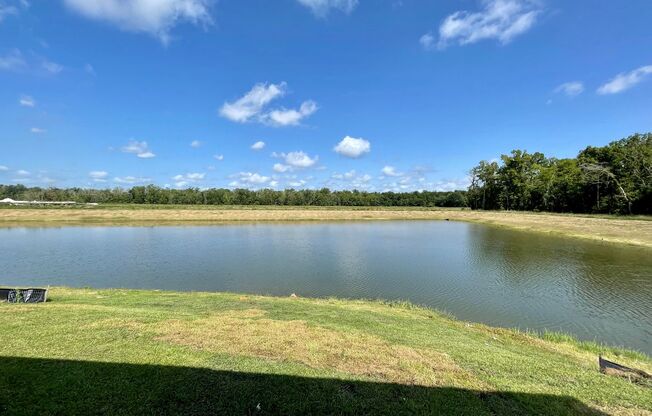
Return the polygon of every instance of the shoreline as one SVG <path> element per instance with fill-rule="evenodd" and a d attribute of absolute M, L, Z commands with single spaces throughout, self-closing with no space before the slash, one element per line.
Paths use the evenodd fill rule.
<path fill-rule="evenodd" d="M 581 214 L 560 214 L 506 211 L 475 211 L 458 209 L 383 207 L 265 207 L 261 206 L 235 207 L 155 206 L 98 206 L 86 208 L 0 208 L 0 227 L 98 226 L 217 225 L 251 223 L 300 223 L 361 221 L 446 220 L 467 222 L 497 226 L 509 229 L 534 232 L 601 242 L 652 248 L 652 217 L 630 217 Z"/>
<path fill-rule="evenodd" d="M 652 410 L 649 387 L 637 385 L 624 378 L 603 375 L 598 371 L 597 354 L 602 354 L 620 363 L 652 373 L 652 359 L 644 354 L 572 339 L 562 334 L 546 334 L 542 336 L 458 320 L 440 312 L 404 302 L 326 298 L 278 297 L 216 292 L 184 292 L 126 289 L 77 289 L 53 287 L 46 304 L 0 304 L 0 322 L 8 334 L 30 333 L 29 342 L 19 336 L 6 337 L 0 348 L 5 364 L 1 379 L 24 381 L 5 384 L 3 392 L 16 399 L 7 404 L 23 411 L 58 408 L 62 414 L 75 409 L 92 410 L 99 402 L 111 409 L 132 409 L 134 413 L 154 408 L 161 413 L 170 412 L 169 404 L 183 399 L 186 390 L 221 391 L 187 403 L 181 413 L 189 413 L 209 406 L 239 414 L 260 402 L 269 409 L 282 404 L 301 406 L 287 410 L 322 413 L 341 408 L 341 385 L 350 386 L 361 393 L 343 397 L 356 413 L 363 412 L 372 400 L 384 414 L 429 405 L 447 389 L 454 389 L 461 396 L 439 403 L 438 411 L 478 414 L 502 414 L 506 409 L 523 414 L 534 408 L 543 414 L 591 414 L 596 411 L 619 414 Z M 279 377 L 289 377 L 300 382 L 296 390 L 278 392 Z M 335 385 L 333 391 L 312 385 L 308 380 L 322 380 Z M 389 386 L 405 398 L 398 401 L 382 387 Z M 84 384 L 83 396 L 69 386 L 72 382 Z M 497 393 L 501 401 L 481 399 Z M 191 371 L 194 376 L 184 377 L 178 372 Z M 197 371 L 210 377 L 195 377 Z M 241 392 L 255 392 L 252 398 Z"/>

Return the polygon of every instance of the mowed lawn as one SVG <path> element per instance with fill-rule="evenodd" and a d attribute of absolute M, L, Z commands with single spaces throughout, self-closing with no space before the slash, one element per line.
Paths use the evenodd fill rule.
<path fill-rule="evenodd" d="M 0 414 L 452 414 L 486 415 L 499 414 L 649 414 L 652 410 L 652 388 L 598 372 L 597 353 L 601 351 L 618 362 L 652 371 L 652 361 L 641 354 L 604 348 L 554 335 L 541 338 L 513 331 L 457 321 L 435 311 L 401 303 L 265 297 L 236 294 L 54 288 L 46 304 L 0 304 L 0 323 L 3 329 L 0 356 Z"/>

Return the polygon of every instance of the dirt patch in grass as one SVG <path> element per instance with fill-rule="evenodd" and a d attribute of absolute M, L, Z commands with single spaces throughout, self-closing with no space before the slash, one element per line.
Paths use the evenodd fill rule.
<path fill-rule="evenodd" d="M 357 333 L 344 333 L 311 325 L 299 320 L 283 321 L 268 319 L 261 310 L 245 310 L 222 313 L 195 320 L 169 320 L 156 325 L 156 339 L 207 351 L 255 357 L 278 361 L 293 361 L 316 369 L 329 369 L 388 382 L 433 386 L 479 387 L 479 381 L 466 371 L 462 369 L 446 354 L 390 344 L 370 335 Z"/>

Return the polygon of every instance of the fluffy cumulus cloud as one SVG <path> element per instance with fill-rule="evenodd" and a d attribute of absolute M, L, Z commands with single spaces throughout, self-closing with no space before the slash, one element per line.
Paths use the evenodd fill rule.
<path fill-rule="evenodd" d="M 309 168 L 315 165 L 319 159 L 318 156 L 311 157 L 306 153 L 302 151 L 293 151 L 295 152 L 283 153 L 273 153 L 272 157 L 283 158 L 284 164 L 277 163 L 273 166 L 274 171 L 281 173 L 291 171 L 294 169 L 302 169 Z"/>
<path fill-rule="evenodd" d="M 371 148 L 370 142 L 362 138 L 355 138 L 348 136 L 346 136 L 335 146 L 333 150 L 339 154 L 346 157 L 353 158 L 358 158 L 365 154 L 370 152 Z"/>
<path fill-rule="evenodd" d="M 139 141 L 131 140 L 127 145 L 122 147 L 121 150 L 123 153 L 136 154 L 137 157 L 145 159 L 152 158 L 156 155 L 150 150 L 148 145 L 146 141 Z"/>
<path fill-rule="evenodd" d="M 603 95 L 619 93 L 629 89 L 643 81 L 648 75 L 652 74 L 652 65 L 646 65 L 629 72 L 619 74 L 609 81 L 598 88 L 597 93 Z"/>
<path fill-rule="evenodd" d="M 224 158 L 225 157 L 221 154 L 217 154 L 213 155 L 213 158 L 218 161 L 222 161 Z"/>
<path fill-rule="evenodd" d="M 178 174 L 171 178 L 175 181 L 175 186 L 179 188 L 183 187 L 203 181 L 205 177 L 206 173 L 188 173 L 184 174 Z"/>
<path fill-rule="evenodd" d="M 325 17 L 329 14 L 331 10 L 338 10 L 347 14 L 352 12 L 358 4 L 358 0 L 296 0 L 302 5 L 310 9 L 313 14 L 318 17 Z"/>
<path fill-rule="evenodd" d="M 89 172 L 89 177 L 95 182 L 106 182 L 107 179 L 109 175 L 109 173 L 105 171 L 101 171 L 97 170 L 99 171 L 93 171 Z"/>
<path fill-rule="evenodd" d="M 250 148 L 255 151 L 257 151 L 262 150 L 265 146 L 265 142 L 261 141 L 258 141 L 253 144 L 252 144 Z"/>
<path fill-rule="evenodd" d="M 439 28 L 439 36 L 438 47 L 443 48 L 454 43 L 465 45 L 488 39 L 495 39 L 505 45 L 518 36 L 528 31 L 536 22 L 537 18 L 541 12 L 538 2 L 531 0 L 483 0 L 484 9 L 478 12 L 458 11 L 446 17 Z"/>
<path fill-rule="evenodd" d="M 374 188 L 371 182 L 373 179 L 372 175 L 359 173 L 355 170 L 351 170 L 344 173 L 340 173 L 336 172 L 331 175 L 331 181 L 326 182 L 326 186 L 331 187 L 334 189 L 348 189 L 373 190 Z"/>
<path fill-rule="evenodd" d="M 145 33 L 157 37 L 162 43 L 167 44 L 171 37 L 170 33 L 174 26 L 182 22 L 188 22 L 192 24 L 206 26 L 212 23 L 209 8 L 210 0 L 63 0 L 68 8 L 87 18 L 110 23 L 125 31 Z"/>
<path fill-rule="evenodd" d="M 285 126 L 298 125 L 305 118 L 316 112 L 318 108 L 316 103 L 311 100 L 305 101 L 300 105 L 299 109 L 289 109 L 283 108 L 267 110 L 267 106 L 274 100 L 286 95 L 287 84 L 283 82 L 278 84 L 261 83 L 257 84 L 243 96 L 232 102 L 225 102 L 219 110 L 219 114 L 223 117 L 235 122 L 242 123 L 250 122 L 254 121 L 275 126 Z"/>
<path fill-rule="evenodd" d="M 270 184 L 272 178 L 257 173 L 247 172 L 241 172 L 230 177 L 236 179 L 229 183 L 229 186 L 234 187 L 249 187 L 258 188 Z"/>
<path fill-rule="evenodd" d="M 576 96 L 580 94 L 584 91 L 584 86 L 582 82 L 576 81 L 568 82 L 562 84 L 555 88 L 554 93 L 561 93 L 567 96 L 571 97 Z"/>
<path fill-rule="evenodd" d="M 20 106 L 31 107 L 35 107 L 36 103 L 36 102 L 31 96 L 25 95 L 23 95 L 19 98 L 19 102 L 18 100 Z"/>
<path fill-rule="evenodd" d="M 317 105 L 314 101 L 310 100 L 302 103 L 299 109 L 280 109 L 271 111 L 265 115 L 270 124 L 281 126 L 297 125 L 300 124 L 301 120 L 311 115 L 317 111 Z"/>
<path fill-rule="evenodd" d="M 395 167 L 387 165 L 382 168 L 381 171 L 384 176 L 391 177 L 397 177 L 402 175 L 401 173 L 397 171 Z"/>

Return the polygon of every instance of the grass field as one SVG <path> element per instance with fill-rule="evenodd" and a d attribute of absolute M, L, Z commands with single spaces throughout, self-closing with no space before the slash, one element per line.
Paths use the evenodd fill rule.
<path fill-rule="evenodd" d="M 530 231 L 556 234 L 600 241 L 652 247 L 652 218 L 643 216 L 622 216 L 556 214 L 507 211 L 476 211 L 457 209 L 378 207 L 328 207 L 204 206 L 103 205 L 94 207 L 30 208 L 19 208 L 5 207 L 0 210 L 0 226 L 115 225 L 142 225 L 211 224 L 264 221 L 354 221 L 377 220 L 450 220 L 474 222 Z"/>
<path fill-rule="evenodd" d="M 647 387 L 598 372 L 597 354 L 600 350 L 619 362 L 652 371 L 652 361 L 641 354 L 605 348 L 555 335 L 538 337 L 513 331 L 457 321 L 436 312 L 406 304 L 325 299 L 275 298 L 232 294 L 54 288 L 47 304 L 0 304 L 0 324 L 4 330 L 0 350 L 0 413 L 5 414 L 398 414 L 557 414 L 651 414 L 652 395 Z"/>

